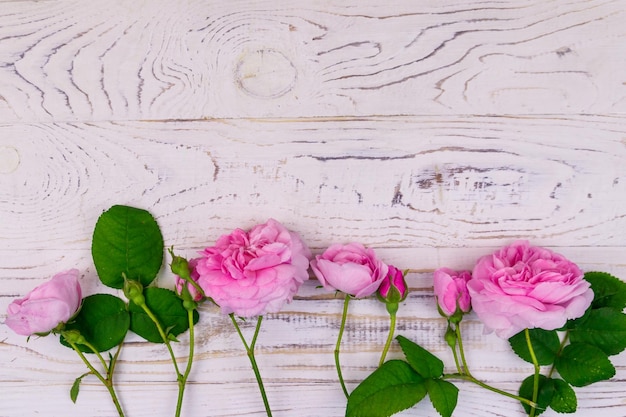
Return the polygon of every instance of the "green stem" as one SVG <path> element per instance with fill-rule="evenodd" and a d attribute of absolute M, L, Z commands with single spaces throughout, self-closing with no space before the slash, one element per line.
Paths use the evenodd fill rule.
<path fill-rule="evenodd" d="M 344 394 L 347 399 L 349 394 L 346 388 L 341 369 L 339 358 L 340 347 L 346 321 L 349 302 L 350 302 L 350 295 L 346 294 L 344 302 L 342 317 L 336 346 L 334 352 L 335 364 L 338 376 L 339 381 Z"/>
<path fill-rule="evenodd" d="M 153 322 L 155 325 L 163 341 L 166 346 L 171 358 L 175 371 L 177 379 L 178 385 L 178 398 L 176 412 L 176 417 L 179 417 L 181 412 L 182 402 L 185 386 L 185 380 L 183 380 L 183 376 L 180 371 L 177 362 L 176 357 L 172 349 L 170 341 L 162 327 L 158 319 L 144 302 L 141 306 L 144 311 Z"/>
<path fill-rule="evenodd" d="M 142 304 L 141 306 L 144 311 L 153 322 L 155 325 L 162 339 L 168 350 L 173 363 L 174 368 L 177 375 L 177 379 L 180 379 L 181 375 L 176 359 L 176 357 L 171 346 L 170 341 L 162 327 L 158 319 L 148 307 L 146 304 Z"/>
<path fill-rule="evenodd" d="M 117 349 L 111 360 L 110 366 L 109 366 L 108 370 L 107 379 L 111 380 L 112 382 L 115 368 L 116 367 L 118 358 L 121 351 L 122 346 L 121 342 L 117 347 Z"/>
<path fill-rule="evenodd" d="M 451 348 L 456 366 L 458 374 L 462 374 L 464 373 L 461 369 L 459 361 L 458 352 L 457 354 L 456 348 L 452 347 Z"/>
<path fill-rule="evenodd" d="M 569 336 L 569 330 L 566 330 L 563 340 L 562 340 L 558 351 L 556 355 L 557 359 L 560 356 L 568 340 Z M 549 372 L 548 377 L 549 378 L 551 378 L 555 369 L 555 364 L 553 363 Z"/>
<path fill-rule="evenodd" d="M 181 414 L 184 392 L 187 380 L 192 368 L 192 366 L 194 355 L 194 350 L 195 346 L 194 339 L 194 330 L 193 309 L 187 309 L 188 316 L 189 336 L 189 354 L 186 368 L 184 374 L 178 378 L 179 388 L 176 411 L 175 417 L 179 417 Z"/>
<path fill-rule="evenodd" d="M 460 322 L 455 325 L 456 336 L 457 334 L 457 340 L 459 348 L 459 351 L 463 368 L 465 374 L 475 379 L 472 375 L 467 364 L 466 358 L 465 356 L 462 338 L 460 326 Z M 458 364 L 457 362 L 457 366 L 458 368 Z"/>
<path fill-rule="evenodd" d="M 252 366 L 263 401 L 267 416 L 272 417 L 271 409 L 267 397 L 257 363 L 255 358 L 254 351 L 255 345 L 259 334 L 263 316 L 258 317 L 254 334 L 250 346 L 246 341 L 236 320 L 233 313 L 229 315 L 239 336 L 244 345 L 249 359 Z"/>
<path fill-rule="evenodd" d="M 485 383 L 468 374 L 444 374 L 442 379 L 458 379 L 468 381 L 473 383 L 492 392 L 511 398 L 529 405 L 531 407 L 536 407 L 537 403 L 527 399 L 496 388 Z"/>
<path fill-rule="evenodd" d="M 390 327 L 387 339 L 379 362 L 379 366 L 382 366 L 385 360 L 386 356 L 388 352 L 393 339 L 394 334 L 396 325 L 396 314 L 394 313 L 390 313 Z"/>
<path fill-rule="evenodd" d="M 125 417 L 119 401 L 113 387 L 112 380 L 104 378 L 101 373 L 97 371 L 80 350 L 77 345 L 73 343 L 68 341 L 68 342 L 77 353 L 81 359 L 89 369 L 91 373 L 95 375 L 107 389 L 115 406 L 118 413 L 120 417 Z M 89 349 L 93 349 L 91 345 Z"/>
<path fill-rule="evenodd" d="M 532 361 L 534 366 L 534 370 L 533 391 L 532 402 L 536 403 L 538 396 L 539 386 L 540 366 L 537 360 L 532 344 L 530 337 L 530 333 L 528 329 L 524 329 L 527 344 Z M 534 417 L 536 412 L 536 407 L 532 407 L 529 414 L 529 417 Z"/>
<path fill-rule="evenodd" d="M 108 376 L 110 372 L 109 367 L 104 359 L 98 350 L 92 344 L 85 340 L 82 344 L 86 346 L 97 356 L 101 363 Z M 121 346 L 121 343 L 120 345 L 117 346 Z"/>

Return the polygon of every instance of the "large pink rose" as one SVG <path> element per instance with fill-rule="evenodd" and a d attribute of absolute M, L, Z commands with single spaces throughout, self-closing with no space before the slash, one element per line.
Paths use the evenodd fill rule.
<path fill-rule="evenodd" d="M 544 248 L 530 246 L 528 241 L 517 241 L 494 253 L 480 258 L 474 268 L 471 279 L 468 284 L 473 309 L 484 324 L 487 330 L 495 330 L 497 335 L 503 338 L 508 338 L 527 328 L 537 328 L 552 330 L 562 327 L 568 319 L 574 319 L 582 316 L 593 300 L 593 293 L 579 268 L 573 263 L 562 256 Z"/>
<path fill-rule="evenodd" d="M 471 279 L 471 275 L 469 271 L 460 271 L 458 272 L 448 268 L 440 268 L 435 270 L 433 276 L 434 292 L 440 309 L 448 317 L 454 315 L 458 309 L 463 313 L 468 313 L 471 309 L 471 302 L 469 293 L 467 287 L 467 282 Z"/>
<path fill-rule="evenodd" d="M 215 245 L 202 251 L 195 267 L 198 277 L 197 281 L 207 296 L 220 306 L 224 314 L 232 313 L 241 317 L 251 317 L 279 311 L 286 302 L 290 302 L 300 286 L 308 277 L 308 266 L 311 253 L 297 234 L 288 230 L 274 219 L 269 219 L 265 224 L 257 225 L 248 232 L 237 228 L 230 234 L 221 236 Z"/>
<path fill-rule="evenodd" d="M 35 334 L 47 333 L 54 329 L 61 323 L 67 322 L 76 312 L 80 306 L 82 297 L 81 288 L 78 280 L 79 274 L 78 270 L 72 269 L 55 275 L 51 280 L 36 287 L 23 298 L 15 300 L 8 306 L 5 324 L 18 334 L 28 336 Z"/>
<path fill-rule="evenodd" d="M 377 258 L 373 250 L 366 248 L 361 243 L 350 243 L 346 245 L 337 244 L 331 245 L 322 255 L 318 255 L 311 263 L 312 270 L 324 288 L 331 291 L 340 291 L 358 298 L 366 297 L 376 292 L 388 273 L 388 266 Z"/>

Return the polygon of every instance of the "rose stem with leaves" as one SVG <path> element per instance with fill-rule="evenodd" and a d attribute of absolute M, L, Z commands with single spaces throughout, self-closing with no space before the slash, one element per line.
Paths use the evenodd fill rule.
<path fill-rule="evenodd" d="M 118 349 L 111 361 L 111 366 L 109 367 L 95 347 L 85 340 L 83 336 L 73 337 L 77 340 L 75 343 L 69 333 L 63 332 L 62 334 L 68 343 L 77 353 L 81 359 L 89 369 L 91 374 L 95 375 L 107 389 L 120 417 L 124 417 L 124 413 L 113 386 L 113 373 L 116 361 L 120 352 L 121 344 L 118 347 Z M 103 366 L 108 377 L 103 377 L 101 373 L 97 371 L 85 356 L 82 351 L 78 348 L 77 343 L 85 345 L 97 355 Z"/>
<path fill-rule="evenodd" d="M 188 360 L 184 374 L 180 374 L 177 368 L 179 387 L 179 392 L 176 411 L 176 417 L 180 416 L 182 405 L 185 386 L 192 368 L 195 346 L 194 316 L 194 312 L 197 308 L 197 304 L 190 292 L 187 285 L 182 285 L 180 295 L 183 302 L 183 306 L 187 312 L 189 335 L 189 347 Z M 203 299 L 205 296 L 204 291 L 199 286 L 191 277 L 191 273 L 187 259 L 176 256 L 172 248 L 167 249 L 172 257 L 172 262 L 170 266 L 172 272 L 189 284 L 193 286 Z"/>
<path fill-rule="evenodd" d="M 532 401 L 499 389 L 489 385 L 475 378 L 471 373 L 467 364 L 464 351 L 460 327 L 460 322 L 455 324 L 456 337 L 458 344 L 463 370 L 457 374 L 446 374 L 442 377 L 445 379 L 459 379 L 468 381 L 488 390 L 501 395 L 511 398 L 529 405 L 533 410 L 537 406 L 535 397 Z M 459 368 L 454 346 L 450 346 L 453 351 L 457 365 L 457 369 Z"/>
<path fill-rule="evenodd" d="M 178 385 L 178 396 L 177 407 L 175 416 L 178 417 L 180 416 L 181 409 L 186 380 L 180 370 L 168 336 L 159 320 L 146 303 L 142 285 L 135 281 L 131 281 L 126 278 L 125 274 L 123 274 L 124 280 L 124 293 L 133 303 L 141 308 L 155 325 L 159 334 L 169 353 L 176 373 Z M 192 342 L 190 342 L 190 350 L 192 347 Z"/>
<path fill-rule="evenodd" d="M 234 316 L 231 312 L 229 315 L 240 338 L 243 343 L 245 348 L 255 375 L 265 408 L 268 417 L 272 416 L 270 407 L 259 370 L 255 357 L 254 351 L 256 342 L 260 329 L 263 317 L 262 315 L 258 317 L 253 337 L 251 343 L 248 345 Z"/>
<path fill-rule="evenodd" d="M 532 400 L 533 403 L 536 403 L 538 398 L 539 385 L 540 367 L 531 341 L 529 329 L 526 328 L 524 331 L 527 344 L 529 351 L 534 367 L 533 391 Z M 537 409 L 533 406 L 530 410 L 529 417 L 534 417 Z"/>
<path fill-rule="evenodd" d="M 346 398 L 348 398 L 349 394 L 345 385 L 342 373 L 339 359 L 340 347 L 343 334 L 345 327 L 347 316 L 348 308 L 351 296 L 348 294 L 346 294 L 344 301 L 342 316 L 339 332 L 334 352 L 335 364 L 338 375 L 338 377 L 341 387 Z"/>
<path fill-rule="evenodd" d="M 177 376 L 178 386 L 178 397 L 175 417 L 179 417 L 181 412 L 182 402 L 185 388 L 186 378 L 180 371 L 177 362 L 176 357 L 171 346 L 170 341 L 158 319 L 148 307 L 145 303 L 141 307 L 148 316 L 155 324 L 160 335 L 169 352 Z M 190 350 L 193 350 L 193 339 L 190 340 Z M 190 338 L 194 328 L 190 325 Z M 189 361 L 193 360 L 190 356 Z M 192 316 L 191 322 L 193 322 L 193 318 Z M 189 313 L 193 315 L 193 312 Z"/>

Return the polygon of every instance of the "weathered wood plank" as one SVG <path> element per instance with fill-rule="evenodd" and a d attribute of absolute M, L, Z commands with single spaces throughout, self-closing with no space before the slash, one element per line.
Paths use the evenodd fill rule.
<path fill-rule="evenodd" d="M 98 0 L 92 1 L 3 2 L 0 11 L 0 120 L 47 121 L 156 119 L 224 117 L 303 117 L 344 115 L 624 113 L 626 109 L 626 37 L 623 25 L 626 15 L 624 0 L 591 0 L 538 2 L 524 1 L 506 2 L 469 0 L 464 2 L 361 1 L 357 6 L 343 2 L 299 1 L 186 1 L 114 2 Z"/>
<path fill-rule="evenodd" d="M 38 383 L 16 382 L 3 389 L 3 416 L 14 417 L 24 416 L 24 404 L 28 404 L 28 410 L 34 415 L 76 417 L 89 415 L 95 417 L 113 416 L 114 411 L 105 400 L 106 392 L 95 384 L 85 382 L 76 405 L 65 400 L 70 384 L 53 386 L 43 391 Z M 240 416 L 244 415 L 258 417 L 265 416 L 254 383 L 237 384 L 219 383 L 205 385 L 193 384 L 188 387 L 189 402 L 183 408 L 183 415 Z M 337 386 L 326 384 L 273 384 L 268 384 L 268 395 L 275 406 L 276 416 L 284 417 L 295 416 L 316 417 L 345 415 L 341 405 L 343 398 Z M 151 417 L 155 415 L 169 415 L 177 394 L 173 384 L 145 384 L 149 391 L 144 391 L 135 384 L 124 384 L 120 386 L 121 396 L 129 415 L 139 417 Z M 514 401 L 497 397 L 469 384 L 462 384 L 459 399 L 465 405 L 453 415 L 460 417 L 524 417 L 523 413 L 515 411 L 518 406 Z M 600 383 L 578 391 L 579 411 L 571 416 L 592 416 L 601 408 L 603 417 L 623 417 L 623 406 L 620 399 L 623 394 L 616 383 Z M 413 409 L 397 415 L 407 417 L 440 417 L 427 400 Z M 502 387 L 514 391 L 517 387 L 511 383 Z M 553 417 L 560 415 L 548 411 L 543 415 Z M 34 390 L 38 396 L 38 401 L 32 401 Z M 296 405 L 294 397 L 300 400 Z"/>
<path fill-rule="evenodd" d="M 356 240 L 377 247 L 462 247 L 497 246 L 516 238 L 530 238 L 537 244 L 552 246 L 620 246 L 625 244 L 626 210 L 626 120 L 622 117 L 452 117 L 371 118 L 367 119 L 274 121 L 224 121 L 22 124 L 0 124 L 0 155 L 6 155 L 0 188 L 0 241 L 6 249 L 46 250 L 55 247 L 85 250 L 90 244 L 92 229 L 99 214 L 113 204 L 132 204 L 152 210 L 161 225 L 168 245 L 198 248 L 237 227 L 247 227 L 273 216 L 300 233 L 312 248 L 321 248 L 333 242 Z"/>

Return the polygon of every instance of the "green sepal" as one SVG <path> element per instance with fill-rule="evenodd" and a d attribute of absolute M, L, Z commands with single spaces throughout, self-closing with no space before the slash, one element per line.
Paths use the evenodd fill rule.
<path fill-rule="evenodd" d="M 349 396 L 345 417 L 387 417 L 411 407 L 423 399 L 427 392 L 425 381 L 408 363 L 400 360 L 391 360 L 386 362 L 359 384 Z"/>

